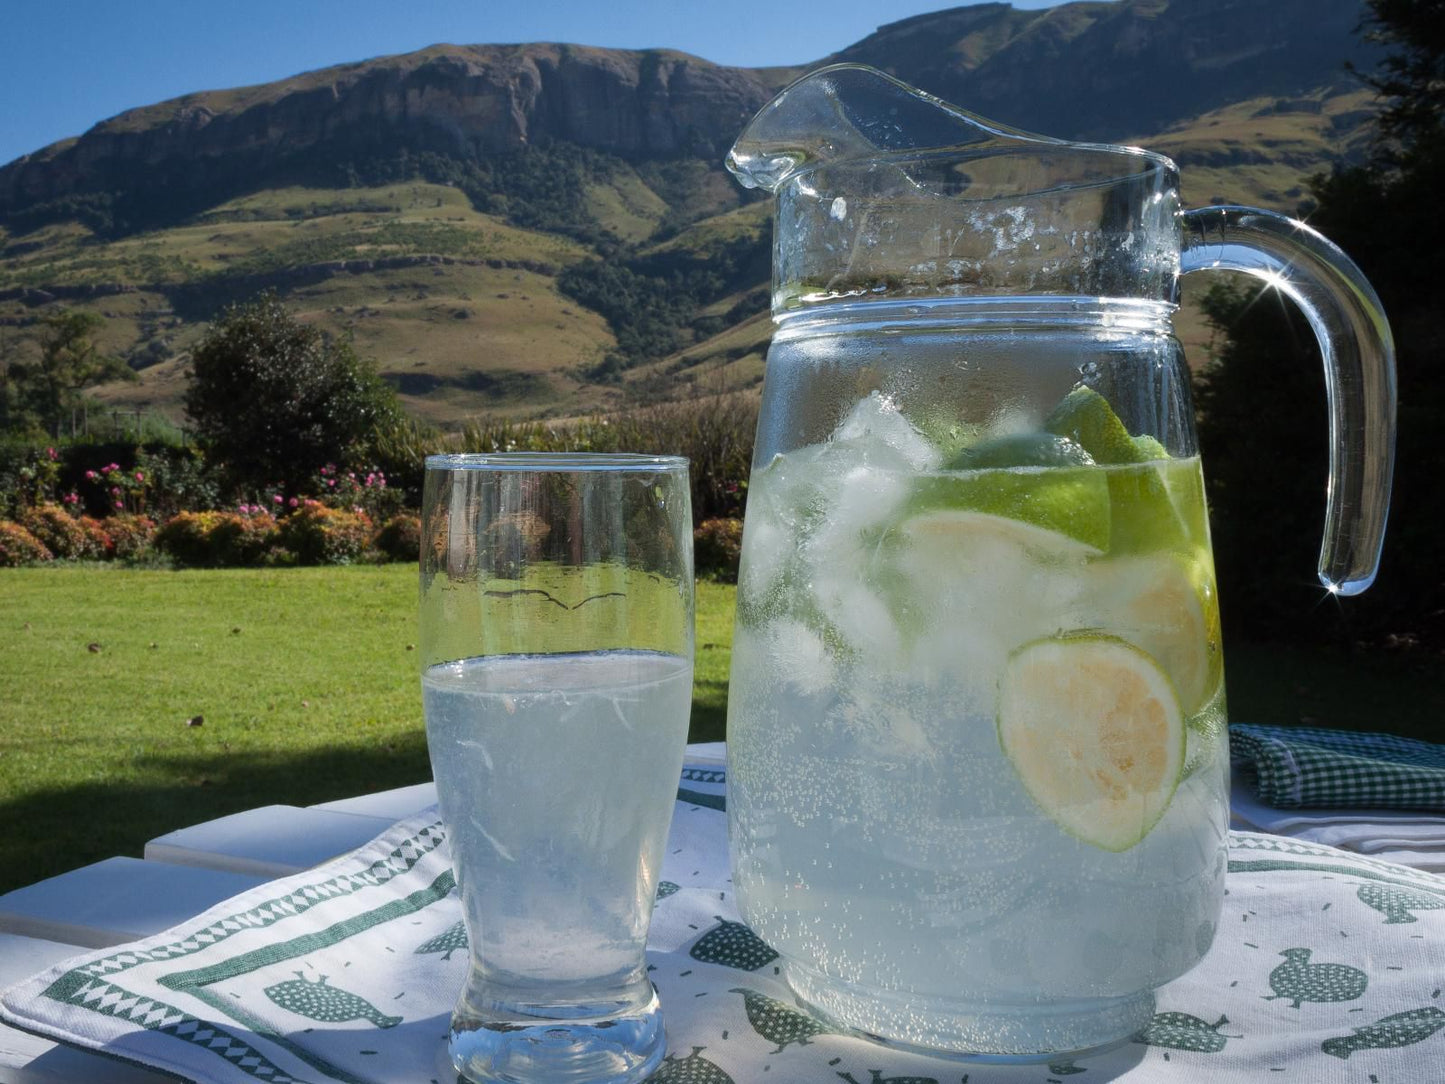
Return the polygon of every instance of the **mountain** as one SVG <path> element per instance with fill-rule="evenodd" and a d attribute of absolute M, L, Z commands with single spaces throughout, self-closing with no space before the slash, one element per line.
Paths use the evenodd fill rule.
<path fill-rule="evenodd" d="M 603 408 L 630 395 L 677 396 L 696 381 L 740 383 L 758 380 L 770 325 L 765 315 L 769 228 L 766 206 L 722 171 L 721 158 L 746 120 L 780 88 L 816 64 L 784 69 L 731 69 L 680 53 L 537 44 L 444 46 L 320 70 L 262 86 L 202 92 L 125 113 L 0 168 L 0 360 L 33 351 L 36 323 L 59 306 L 90 308 L 106 317 L 102 346 L 129 359 L 142 380 L 100 390 L 110 404 L 179 418 L 187 351 L 221 304 L 273 287 L 304 317 L 352 340 L 398 388 L 411 412 L 446 425 L 480 415 L 570 414 Z M 1188 201 L 1230 200 L 1294 210 L 1308 176 L 1355 152 L 1368 130 L 1370 98 L 1343 66 L 1374 62 L 1353 31 L 1362 14 L 1361 0 L 1087 0 L 1037 12 L 986 3 L 896 21 L 820 63 L 865 62 L 995 120 L 1057 136 L 1148 145 L 1181 162 Z M 1199 340 L 1197 321 L 1181 334 Z"/>

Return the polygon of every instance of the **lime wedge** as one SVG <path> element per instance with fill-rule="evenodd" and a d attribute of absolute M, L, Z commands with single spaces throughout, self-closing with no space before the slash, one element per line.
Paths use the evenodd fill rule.
<path fill-rule="evenodd" d="M 1012 653 L 1001 678 L 997 722 L 1000 746 L 1030 796 L 1055 823 L 1079 840 L 1114 853 L 1127 850 L 1146 836 L 1168 806 L 1181 775 L 1186 744 L 1185 721 L 1172 683 L 1154 659 L 1140 649 L 1111 637 L 1081 634 L 1034 641 Z"/>
<path fill-rule="evenodd" d="M 1109 547 L 1110 553 L 1123 554 L 1156 552 L 1162 549 L 1178 549 L 1188 544 L 1187 527 L 1172 498 L 1168 479 L 1171 473 L 1166 462 L 1147 462 L 1113 467 L 1108 472 L 1108 483 L 1111 505 L 1111 534 Z"/>
<path fill-rule="evenodd" d="M 1047 432 L 1072 440 L 1090 454 L 1097 463 L 1116 467 L 1109 472 L 1112 532 L 1108 549 L 1114 553 L 1137 553 L 1180 546 L 1186 540 L 1186 527 L 1172 499 L 1165 474 L 1170 458 L 1162 444 L 1150 435 L 1131 436 L 1104 396 L 1090 387 L 1079 385 L 1060 401 L 1043 425 Z"/>
<path fill-rule="evenodd" d="M 1098 628 L 1137 646 L 1154 658 L 1174 683 L 1186 716 L 1193 716 L 1212 699 L 1224 675 L 1218 604 L 1210 562 L 1206 556 L 1165 553 L 1100 562 L 1092 566 L 1091 610 Z"/>
<path fill-rule="evenodd" d="M 1134 463 L 1156 458 L 1153 447 L 1136 442 L 1103 395 L 1089 387 L 1080 384 L 1064 397 L 1045 420 L 1043 428 L 1046 432 L 1071 439 L 1092 456 L 1095 462 L 1102 464 L 1117 464 Z M 1155 440 L 1152 444 L 1162 449 Z"/>
<path fill-rule="evenodd" d="M 1050 433 L 1028 432 L 997 438 L 960 450 L 946 464 L 947 469 L 981 469 L 1019 467 L 1064 467 L 1093 465 L 1095 461 L 1078 443 L 1068 437 Z"/>
<path fill-rule="evenodd" d="M 917 480 L 905 508 L 905 520 L 937 511 L 978 513 L 1012 520 L 1081 543 L 1096 555 L 1108 548 L 1110 533 L 1110 493 L 1106 472 L 1090 466 L 1074 467 L 1045 467 L 948 472 L 924 476 Z"/>

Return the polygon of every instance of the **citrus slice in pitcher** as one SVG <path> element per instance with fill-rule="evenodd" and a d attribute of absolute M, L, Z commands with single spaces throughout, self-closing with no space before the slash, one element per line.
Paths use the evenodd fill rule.
<path fill-rule="evenodd" d="M 1151 656 L 1122 640 L 1090 633 L 1055 637 L 1029 643 L 1012 653 L 1001 677 L 997 718 L 999 744 L 1029 795 L 1057 825 L 1080 840 L 1107 851 L 1126 851 L 1147 835 L 1169 804 L 1182 772 L 1186 741 L 1184 718 L 1171 680 Z"/>
<path fill-rule="evenodd" d="M 1174 553 L 1161 553 L 1101 563 L 1093 568 L 1093 625 L 1136 645 L 1155 658 L 1175 685 L 1185 714 L 1192 717 L 1212 698 L 1224 674 L 1218 604 L 1207 558 Z"/>

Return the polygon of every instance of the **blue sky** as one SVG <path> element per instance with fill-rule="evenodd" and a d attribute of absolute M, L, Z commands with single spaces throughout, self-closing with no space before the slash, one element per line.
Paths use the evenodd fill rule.
<path fill-rule="evenodd" d="M 685 0 L 0 0 L 0 164 L 86 129 L 122 111 L 196 91 L 262 83 L 333 64 L 417 49 L 439 42 L 464 43 L 559 41 L 624 48 L 668 47 L 690 52 L 718 63 L 743 66 L 793 64 L 818 59 L 871 33 L 878 25 L 923 12 L 961 6 L 966 0 Z M 1062 0 L 1011 0 L 1016 8 L 1050 8 Z"/>

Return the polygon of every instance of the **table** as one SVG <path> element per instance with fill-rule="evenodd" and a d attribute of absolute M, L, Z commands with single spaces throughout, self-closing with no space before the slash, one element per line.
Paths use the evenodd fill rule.
<path fill-rule="evenodd" d="M 177 830 L 147 843 L 142 859 L 114 857 L 0 896 L 0 989 L 85 949 L 122 944 L 162 930 L 267 880 L 308 869 L 368 842 L 396 822 L 435 803 L 434 785 L 421 784 L 309 807 L 267 806 Z M 50 1042 L 0 1025 L 0 1084 L 159 1084 L 174 1078 Z M 721 743 L 689 747 L 689 764 L 721 763 L 725 755 Z M 1250 812 L 1248 798 L 1240 798 L 1240 811 Z"/>
<path fill-rule="evenodd" d="M 366 843 L 395 822 L 436 803 L 435 784 L 425 783 L 307 807 L 265 806 L 174 831 L 146 843 L 143 858 L 112 857 L 0 896 L 0 989 L 84 950 L 122 944 L 160 931 L 264 881 L 305 870 Z M 92 1055 L 0 1025 L 0 1084 L 174 1084 L 174 1078 Z"/>

